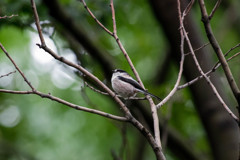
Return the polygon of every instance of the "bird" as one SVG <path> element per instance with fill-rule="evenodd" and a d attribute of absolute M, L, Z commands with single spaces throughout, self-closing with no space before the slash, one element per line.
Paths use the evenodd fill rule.
<path fill-rule="evenodd" d="M 161 101 L 161 98 L 151 93 L 150 93 L 141 87 L 141 85 L 125 71 L 120 69 L 114 69 L 113 72 L 111 80 L 111 84 L 113 89 L 117 94 L 125 99 L 129 99 L 135 97 L 138 92 L 142 93 L 146 95 L 149 95 L 155 98 L 156 98 Z"/>

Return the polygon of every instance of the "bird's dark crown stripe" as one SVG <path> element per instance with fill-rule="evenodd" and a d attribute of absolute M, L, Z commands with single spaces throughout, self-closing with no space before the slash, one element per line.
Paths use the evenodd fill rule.
<path fill-rule="evenodd" d="M 115 69 L 114 72 L 128 73 L 126 71 L 119 69 Z"/>

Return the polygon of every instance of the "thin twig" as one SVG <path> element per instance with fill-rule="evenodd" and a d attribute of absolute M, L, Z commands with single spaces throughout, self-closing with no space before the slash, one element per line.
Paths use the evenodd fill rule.
<path fill-rule="evenodd" d="M 95 92 L 105 95 L 110 95 L 108 93 L 101 91 L 95 88 L 89 84 L 85 81 L 84 80 L 84 84 L 88 87 Z"/>
<path fill-rule="evenodd" d="M 16 73 L 16 71 L 11 71 L 13 72 L 10 72 L 4 75 L 1 75 L 0 78 L 8 76 L 14 73 Z"/>
<path fill-rule="evenodd" d="M 98 110 L 85 107 L 74 104 L 59 98 L 51 95 L 50 93 L 48 94 L 43 93 L 36 90 L 37 91 L 18 91 L 10 90 L 0 89 L 0 92 L 3 93 L 20 94 L 34 94 L 40 96 L 40 97 L 49 99 L 54 101 L 65 105 L 75 109 L 78 110 L 95 114 L 105 117 L 115 120 L 119 121 L 123 121 L 125 122 L 129 120 L 125 117 L 124 117 L 113 115 L 112 114 L 101 111 Z"/>
<path fill-rule="evenodd" d="M 211 20 L 214 14 L 218 8 L 222 0 L 218 0 L 215 5 L 213 9 L 208 17 L 209 20 Z"/>
<path fill-rule="evenodd" d="M 14 15 L 14 14 L 10 16 L 3 16 L 1 17 L 0 15 L 0 19 L 12 18 L 13 17 L 17 16 L 19 15 Z"/>
<path fill-rule="evenodd" d="M 20 91 L 10 90 L 4 89 L 0 89 L 1 94 L 2 93 L 6 93 L 17 94 L 33 94 L 33 91 Z"/>
<path fill-rule="evenodd" d="M 240 47 L 240 43 L 238 43 L 238 44 L 231 48 L 226 52 L 224 56 L 226 57 L 231 51 L 239 47 Z"/>
<path fill-rule="evenodd" d="M 175 94 L 180 83 L 183 71 L 183 66 L 185 57 L 184 52 L 184 41 L 185 37 L 184 37 L 182 29 L 183 27 L 183 20 L 185 16 L 184 14 L 183 17 L 181 13 L 180 2 L 178 2 L 178 11 L 180 26 L 181 43 L 180 46 L 181 57 L 179 70 L 177 79 L 173 89 L 171 91 L 157 106 L 157 108 L 159 108 L 163 105 Z"/>
<path fill-rule="evenodd" d="M 186 8 L 183 12 L 183 16 L 186 16 L 190 11 L 195 1 L 196 0 L 191 0 L 188 4 Z"/>
<path fill-rule="evenodd" d="M 103 29 L 109 34 L 112 36 L 114 34 L 104 26 L 94 15 L 91 11 L 86 4 L 85 0 L 79 0 L 83 3 L 84 7 L 92 17 L 99 25 L 102 29 Z"/>
<path fill-rule="evenodd" d="M 33 92 L 35 89 L 30 82 L 31 81 L 28 81 L 24 74 L 18 67 L 11 57 L 10 56 L 7 51 L 1 43 L 0 42 L 0 47 L 5 54 L 14 66 L 19 73 L 20 73 L 24 80 L 32 90 Z"/>
<path fill-rule="evenodd" d="M 110 1 L 111 12 L 112 10 L 112 15 L 113 29 L 113 34 L 116 35 L 117 35 L 117 29 L 116 25 L 115 12 L 113 0 Z"/>
<path fill-rule="evenodd" d="M 42 33 L 42 31 L 39 21 L 40 23 L 39 17 L 37 11 L 36 5 L 34 0 L 31 0 L 31 4 L 33 12 L 34 12 L 34 16 L 36 21 L 35 22 L 38 32 Z M 39 34 L 39 36 L 41 43 L 42 46 L 46 46 L 45 41 L 43 35 L 44 34 Z"/>
<path fill-rule="evenodd" d="M 203 45 L 196 49 L 194 49 L 194 52 L 196 52 L 201 49 L 205 47 L 210 44 L 209 42 L 204 44 Z M 185 52 L 185 56 L 190 55 L 192 53 L 190 52 L 186 53 Z"/>
<path fill-rule="evenodd" d="M 227 61 L 229 61 L 238 56 L 239 54 L 240 56 L 240 52 L 239 52 L 235 54 L 234 55 L 227 59 Z"/>
<path fill-rule="evenodd" d="M 197 82 L 199 80 L 203 78 L 203 75 L 201 75 L 188 82 L 182 85 L 178 86 L 178 90 L 188 87 L 193 84 Z M 211 73 L 212 73 L 218 68 L 222 65 L 221 64 L 219 61 L 212 67 L 212 69 L 205 73 L 208 77 Z M 225 57 L 226 56 L 233 50 L 240 46 L 240 43 L 230 49 L 225 53 Z M 237 53 L 227 59 L 227 62 L 238 56 L 240 53 L 240 52 Z"/>

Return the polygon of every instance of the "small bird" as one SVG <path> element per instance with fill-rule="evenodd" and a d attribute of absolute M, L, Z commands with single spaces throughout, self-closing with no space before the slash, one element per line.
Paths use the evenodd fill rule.
<path fill-rule="evenodd" d="M 113 72 L 111 80 L 112 87 L 115 92 L 119 95 L 125 99 L 128 99 L 136 96 L 137 93 L 140 92 L 146 95 L 149 95 L 156 98 L 161 101 L 161 100 L 159 97 L 152 94 L 147 91 L 141 87 L 139 83 L 129 75 L 126 71 L 119 69 L 114 69 Z"/>

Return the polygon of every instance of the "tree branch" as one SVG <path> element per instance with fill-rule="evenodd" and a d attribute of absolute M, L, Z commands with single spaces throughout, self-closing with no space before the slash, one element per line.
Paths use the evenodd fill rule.
<path fill-rule="evenodd" d="M 213 9 L 208 17 L 209 20 L 211 20 L 213 16 L 220 4 L 222 0 L 218 0 L 215 5 Z"/>
<path fill-rule="evenodd" d="M 178 0 L 178 11 L 180 26 L 181 43 L 180 46 L 181 57 L 179 70 L 177 80 L 175 84 L 173 89 L 171 91 L 157 106 L 157 108 L 159 108 L 163 105 L 175 94 L 180 83 L 183 71 L 183 66 L 185 57 L 184 50 L 184 41 L 185 37 L 184 37 L 182 29 L 183 27 L 183 20 L 186 14 L 182 16 L 180 7 L 180 3 Z M 190 9 L 190 7 L 187 12 L 188 13 Z"/>
<path fill-rule="evenodd" d="M 0 20 L 1 19 L 11 18 L 17 16 L 19 15 L 14 15 L 14 14 L 10 16 L 0 16 Z"/>
<path fill-rule="evenodd" d="M 11 71 L 13 72 L 10 72 L 6 74 L 0 76 L 0 78 L 8 76 L 14 73 L 16 73 L 16 71 Z"/>
<path fill-rule="evenodd" d="M 199 3 L 202 15 L 202 20 L 204 24 L 205 30 L 208 38 L 219 60 L 221 64 L 227 79 L 231 89 L 238 103 L 238 106 L 240 106 L 240 92 L 235 80 L 234 79 L 232 73 L 226 60 L 218 43 L 214 35 L 211 27 L 209 18 L 205 5 L 204 0 L 199 0 Z M 240 113 L 240 107 L 238 107 L 239 115 Z"/>
<path fill-rule="evenodd" d="M 35 89 L 32 85 L 27 79 L 22 71 L 21 71 L 13 60 L 8 53 L 2 44 L 0 42 L 0 47 L 5 54 L 14 66 L 19 73 L 20 73 L 24 80 L 32 90 L 33 92 Z"/>
<path fill-rule="evenodd" d="M 201 75 L 192 80 L 182 85 L 178 86 L 178 90 L 185 88 L 195 83 L 199 80 L 203 78 L 203 75 Z M 205 73 L 207 76 L 208 76 L 221 66 L 221 63 L 218 61 L 212 68 L 212 69 Z M 227 56 L 229 52 L 236 48 L 240 46 L 240 43 L 230 49 L 225 54 L 225 56 Z M 240 52 L 237 53 L 227 59 L 227 62 L 238 56 L 240 53 Z"/>
<path fill-rule="evenodd" d="M 21 94 L 35 94 L 43 98 L 47 98 L 57 102 L 68 106 L 75 109 L 96 114 L 109 118 L 121 121 L 128 121 L 128 118 L 124 117 L 117 116 L 107 113 L 97 110 L 91 109 L 84 107 L 76 105 L 61 99 L 57 97 L 55 97 L 50 94 L 45 94 L 38 91 L 32 86 L 30 82 L 25 76 L 23 72 L 22 72 L 6 50 L 0 42 L 0 47 L 6 55 L 9 58 L 11 62 L 15 67 L 25 81 L 32 90 L 30 91 L 16 91 L 10 90 L 0 89 L 0 92 L 4 93 Z"/>
<path fill-rule="evenodd" d="M 235 116 L 225 103 L 219 94 L 217 90 L 211 81 L 206 75 L 203 71 L 196 57 L 190 41 L 187 33 L 185 29 L 184 25 L 182 25 L 182 28 L 183 34 L 186 39 L 186 41 L 191 52 L 191 54 L 196 65 L 198 70 L 201 74 L 206 80 L 211 87 L 214 93 L 217 97 L 221 103 L 227 111 L 234 119 L 235 121 L 239 122 L 239 121 L 238 117 Z M 178 5 L 180 5 L 180 0 L 178 0 Z M 182 24 L 183 23 L 183 19 L 180 20 L 182 20 Z"/>
<path fill-rule="evenodd" d="M 34 94 L 40 96 L 42 98 L 46 98 L 51 100 L 65 105 L 75 109 L 78 110 L 95 114 L 111 119 L 119 121 L 127 122 L 129 120 L 125 117 L 124 117 L 113 115 L 112 114 L 101 111 L 98 110 L 85 107 L 74 104 L 59 98 L 51 95 L 50 93 L 48 94 L 43 93 L 36 90 L 34 91 L 17 91 L 2 89 L 0 89 L 0 92 L 3 93 L 20 94 Z"/>
<path fill-rule="evenodd" d="M 100 26 L 102 26 L 100 27 L 106 31 L 106 32 L 112 36 L 114 34 L 104 26 L 95 16 L 91 11 L 86 4 L 87 3 L 83 0 L 79 0 L 83 3 L 85 9 L 87 10 L 87 11 L 98 24 Z"/>

